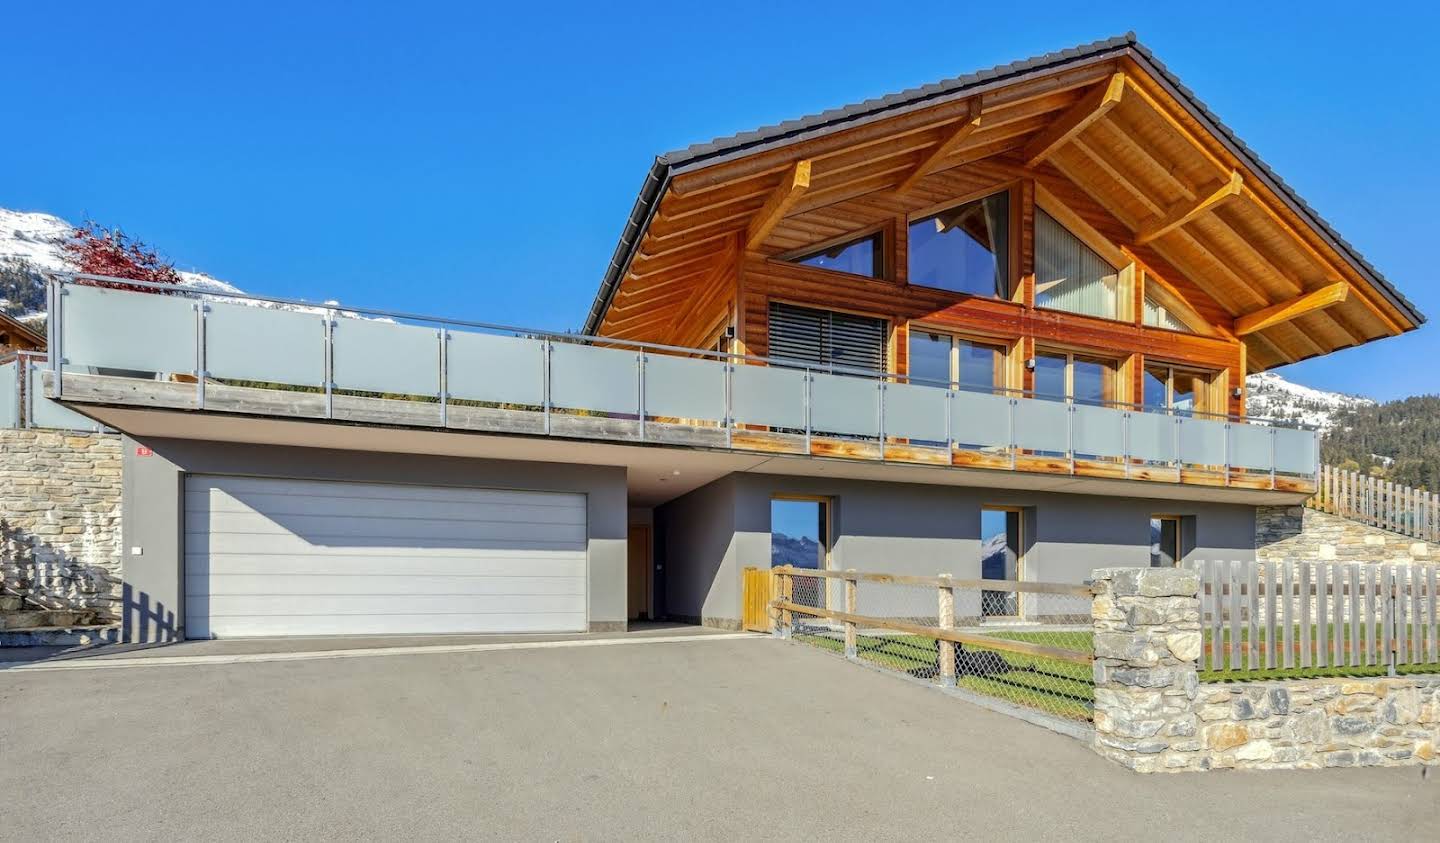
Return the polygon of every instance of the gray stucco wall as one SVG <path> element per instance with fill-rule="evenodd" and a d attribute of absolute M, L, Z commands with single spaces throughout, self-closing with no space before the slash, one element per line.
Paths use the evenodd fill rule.
<path fill-rule="evenodd" d="M 589 621 L 592 629 L 623 629 L 627 618 L 626 587 L 627 486 L 625 468 L 457 458 L 453 457 L 268 446 L 188 440 L 156 439 L 136 440 L 125 436 L 122 507 L 125 522 L 124 603 L 124 640 L 136 642 L 172 641 L 183 637 L 183 489 L 185 473 L 222 474 L 321 480 L 339 480 L 571 492 L 587 494 Z M 149 447 L 153 454 L 139 456 L 137 446 Z"/>
<path fill-rule="evenodd" d="M 980 578 L 980 519 L 983 506 L 1027 507 L 1024 577 L 1029 580 L 1082 583 L 1096 568 L 1149 565 L 1149 518 L 1156 513 L 1186 517 L 1187 533 L 1183 540 L 1187 559 L 1218 558 L 1249 560 L 1254 558 L 1255 506 L 1242 505 L 798 477 L 758 474 L 732 474 L 657 509 L 657 518 L 665 520 L 668 571 L 665 610 L 672 616 L 737 620 L 740 606 L 740 569 L 750 566 L 769 567 L 770 500 L 777 495 L 812 495 L 832 498 L 832 561 L 834 568 L 932 575 L 948 573 L 960 578 Z"/>

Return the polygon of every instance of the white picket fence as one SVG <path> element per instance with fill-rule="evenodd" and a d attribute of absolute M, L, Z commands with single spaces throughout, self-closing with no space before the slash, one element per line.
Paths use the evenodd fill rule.
<path fill-rule="evenodd" d="M 1317 493 L 1306 502 L 1308 507 L 1426 541 L 1440 541 L 1440 495 L 1366 475 L 1322 465 L 1319 476 Z"/>
<path fill-rule="evenodd" d="M 1205 641 L 1200 670 L 1237 672 L 1300 668 L 1342 672 L 1351 668 L 1365 668 L 1434 665 L 1440 670 L 1440 627 L 1437 623 L 1437 604 L 1440 600 L 1437 566 L 1295 561 L 1276 563 L 1209 560 L 1192 564 L 1201 575 L 1201 621 Z"/>

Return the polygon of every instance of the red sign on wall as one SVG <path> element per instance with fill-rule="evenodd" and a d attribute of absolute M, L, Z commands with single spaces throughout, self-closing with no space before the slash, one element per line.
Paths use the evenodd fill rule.
<path fill-rule="evenodd" d="M 145 446 L 137 446 L 135 452 L 137 457 L 150 457 L 153 453 L 152 448 Z"/>

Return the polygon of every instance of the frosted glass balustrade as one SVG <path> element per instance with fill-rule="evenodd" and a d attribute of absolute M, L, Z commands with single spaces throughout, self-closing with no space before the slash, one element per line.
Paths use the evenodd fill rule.
<path fill-rule="evenodd" d="M 1024 449 L 1051 452 L 1066 452 L 1069 448 L 1067 428 L 1069 405 L 1059 402 L 1030 399 L 1017 399 L 1015 405 L 1015 446 Z"/>
<path fill-rule="evenodd" d="M 1226 462 L 1226 446 L 1227 430 L 1224 422 L 1182 417 L 1179 421 L 1180 427 L 1180 461 L 1188 465 L 1223 466 Z"/>
<path fill-rule="evenodd" d="M 205 332 L 205 367 L 210 377 L 307 386 L 323 386 L 325 371 L 325 317 L 321 314 L 289 311 L 239 304 L 216 302 L 208 305 Z"/>
<path fill-rule="evenodd" d="M 0 427 L 13 429 L 20 426 L 19 401 L 19 362 L 15 359 L 0 365 Z"/>
<path fill-rule="evenodd" d="M 732 380 L 734 420 L 739 423 L 795 429 L 803 429 L 805 425 L 805 375 L 804 371 L 765 366 L 739 365 L 734 368 Z"/>
<path fill-rule="evenodd" d="M 1175 417 L 1159 413 L 1136 412 L 1128 414 L 1129 457 L 1151 462 L 1168 463 L 1176 460 L 1175 435 Z"/>
<path fill-rule="evenodd" d="M 620 350 L 568 343 L 556 343 L 553 347 L 551 361 L 551 399 L 553 407 L 630 415 L 637 414 L 639 410 L 639 395 L 638 352 L 631 350 Z"/>
<path fill-rule="evenodd" d="M 1277 471 L 1290 474 L 1313 475 L 1318 471 L 1316 447 L 1317 434 L 1311 431 L 1282 428 L 1275 428 L 1275 466 Z"/>
<path fill-rule="evenodd" d="M 885 420 L 885 431 L 887 436 L 925 442 L 944 442 L 948 436 L 946 424 L 946 405 L 949 400 L 947 389 L 910 384 L 892 383 L 886 385 L 884 392 Z"/>
<path fill-rule="evenodd" d="M 1273 463 L 1271 428 L 1241 424 L 1231 426 L 1230 435 L 1230 450 L 1229 459 L 1230 465 L 1241 468 L 1263 471 L 1269 471 Z M 1313 437 L 1311 441 L 1313 448 Z"/>
<path fill-rule="evenodd" d="M 333 332 L 333 371 L 336 388 L 343 389 L 406 395 L 438 395 L 440 387 L 439 370 L 439 330 L 434 328 L 350 318 L 337 319 Z"/>
<path fill-rule="evenodd" d="M 725 417 L 725 364 L 717 360 L 690 358 L 650 354 L 645 360 L 645 403 L 647 416 L 722 422 Z"/>
<path fill-rule="evenodd" d="M 1076 405 L 1071 416 L 1073 428 L 1072 437 L 1072 450 L 1078 455 L 1101 457 L 1120 457 L 1124 455 L 1125 447 L 1124 412 L 1115 409 L 1085 405 Z"/>
<path fill-rule="evenodd" d="M 1009 448 L 1011 440 L 1010 419 L 1012 400 L 1006 396 L 975 392 L 959 391 L 954 394 L 951 418 L 951 437 L 960 447 L 983 448 Z"/>
<path fill-rule="evenodd" d="M 447 393 L 455 399 L 537 407 L 544 403 L 544 340 L 465 332 L 451 331 L 449 335 L 449 346 L 447 350 Z"/>
<path fill-rule="evenodd" d="M 179 296 L 71 285 L 65 287 L 61 307 L 61 341 L 67 370 L 84 372 L 91 367 L 149 373 L 194 373 L 197 363 L 197 315 L 194 300 Z"/>
<path fill-rule="evenodd" d="M 77 430 L 98 431 L 103 429 L 102 425 L 89 418 L 71 410 L 44 396 L 42 372 L 47 365 L 37 362 L 30 362 L 28 369 L 29 426 L 34 427 L 67 430 Z"/>
<path fill-rule="evenodd" d="M 855 436 L 879 437 L 879 380 L 826 374 L 814 374 L 811 386 L 811 428 L 815 431 Z"/>

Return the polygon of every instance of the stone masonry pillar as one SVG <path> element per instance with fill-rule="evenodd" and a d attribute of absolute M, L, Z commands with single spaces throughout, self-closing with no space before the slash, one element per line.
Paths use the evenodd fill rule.
<path fill-rule="evenodd" d="M 1195 702 L 1199 690 L 1198 666 L 1202 645 L 1199 598 L 1199 577 L 1197 572 L 1173 568 L 1111 568 L 1094 571 L 1095 596 L 1092 608 L 1095 660 L 1094 748 L 1098 753 L 1139 772 L 1179 771 L 1189 768 L 1201 750 Z"/>

